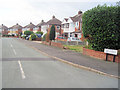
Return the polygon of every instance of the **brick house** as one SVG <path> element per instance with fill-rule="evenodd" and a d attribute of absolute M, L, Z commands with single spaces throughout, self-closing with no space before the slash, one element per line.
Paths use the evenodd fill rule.
<path fill-rule="evenodd" d="M 43 22 L 45 21 L 43 20 L 33 28 L 33 32 L 36 33 L 37 31 L 41 31 L 41 27 L 47 23 Z"/>
<path fill-rule="evenodd" d="M 83 40 L 82 27 L 82 11 L 79 11 L 77 15 L 73 16 L 74 17 L 64 18 L 64 19 L 62 23 L 63 36 L 68 37 L 76 37 L 82 40 Z"/>
<path fill-rule="evenodd" d="M 33 25 L 31 21 L 30 24 L 29 24 L 24 27 L 23 26 L 22 33 L 24 33 L 26 31 L 33 31 L 33 27 L 34 29 L 35 27 L 34 23 Z"/>
<path fill-rule="evenodd" d="M 18 33 L 18 35 L 22 33 L 22 26 L 17 23 L 17 24 L 9 28 L 8 33 L 8 34 L 13 35 L 11 34 L 17 35 Z"/>
<path fill-rule="evenodd" d="M 47 32 L 50 32 L 52 25 L 55 25 L 56 37 L 60 35 L 61 35 L 61 24 L 62 22 L 58 19 L 54 17 L 56 16 L 53 16 L 52 19 L 51 19 L 46 23 L 47 27 Z"/>
<path fill-rule="evenodd" d="M 8 27 L 2 24 L 1 26 L 0 24 L 0 33 L 3 35 L 7 35 L 8 33 Z"/>

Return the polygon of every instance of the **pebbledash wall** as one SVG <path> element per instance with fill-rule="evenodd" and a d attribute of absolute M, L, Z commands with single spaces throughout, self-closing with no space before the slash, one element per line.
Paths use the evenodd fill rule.
<path fill-rule="evenodd" d="M 83 54 L 86 55 L 100 59 L 105 60 L 106 60 L 106 54 L 104 52 L 96 51 L 89 49 L 88 49 L 84 47 L 83 48 Z M 120 63 L 120 55 L 117 55 L 115 59 L 115 62 Z M 108 61 L 113 61 L 113 55 L 108 55 Z"/>

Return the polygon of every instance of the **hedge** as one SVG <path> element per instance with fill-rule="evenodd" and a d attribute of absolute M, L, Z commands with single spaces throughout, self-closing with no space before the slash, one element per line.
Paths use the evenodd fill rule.
<path fill-rule="evenodd" d="M 82 28 L 84 37 L 87 38 L 88 41 L 90 46 L 91 46 L 93 50 L 100 51 L 104 51 L 104 48 L 115 49 L 120 49 L 120 32 L 119 25 L 118 25 L 120 22 L 120 16 L 119 18 L 120 14 L 120 7 L 118 6 L 108 6 L 104 5 L 102 6 L 98 5 L 97 7 L 93 8 L 92 9 L 85 12 L 82 17 Z"/>

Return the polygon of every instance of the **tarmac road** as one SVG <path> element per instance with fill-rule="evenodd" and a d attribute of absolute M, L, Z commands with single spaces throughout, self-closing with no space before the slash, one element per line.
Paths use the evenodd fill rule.
<path fill-rule="evenodd" d="M 31 48 L 26 46 L 25 44 L 18 41 L 17 39 L 13 38 L 2 38 L 2 88 L 118 88 L 118 79 L 102 75 L 92 72 L 78 68 L 72 66 L 61 62 L 54 59 L 46 56 L 39 52 Z"/>

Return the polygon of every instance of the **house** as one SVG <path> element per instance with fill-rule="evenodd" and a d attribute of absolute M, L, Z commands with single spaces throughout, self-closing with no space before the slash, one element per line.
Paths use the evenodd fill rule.
<path fill-rule="evenodd" d="M 53 16 L 52 19 L 51 19 L 46 23 L 47 27 L 47 32 L 50 32 L 52 25 L 55 25 L 56 37 L 60 35 L 61 35 L 61 24 L 62 22 L 58 19 L 54 17 L 56 16 Z"/>
<path fill-rule="evenodd" d="M 1 26 L 0 24 L 0 33 L 3 35 L 7 35 L 8 33 L 8 27 L 2 24 Z"/>
<path fill-rule="evenodd" d="M 36 33 L 37 31 L 41 31 L 41 27 L 47 23 L 43 22 L 45 21 L 43 20 L 33 28 L 33 32 Z"/>
<path fill-rule="evenodd" d="M 83 40 L 82 27 L 82 11 L 79 11 L 77 15 L 73 16 L 74 17 L 64 18 L 64 19 L 62 23 L 63 36 L 68 37 L 76 37 L 82 40 Z"/>
<path fill-rule="evenodd" d="M 64 20 L 62 22 L 61 29 L 63 30 L 63 34 L 62 35 L 67 38 L 67 37 L 71 37 L 71 33 L 75 31 L 75 24 L 72 20 L 71 18 L 64 18 Z"/>
<path fill-rule="evenodd" d="M 18 33 L 18 35 L 22 33 L 22 26 L 17 23 L 17 24 L 13 26 L 8 29 L 8 34 L 13 35 L 11 34 L 17 35 Z"/>
<path fill-rule="evenodd" d="M 24 33 L 26 31 L 33 31 L 33 27 L 34 29 L 35 27 L 34 23 L 33 25 L 31 21 L 30 24 L 29 24 L 24 27 L 23 26 L 22 33 Z"/>

